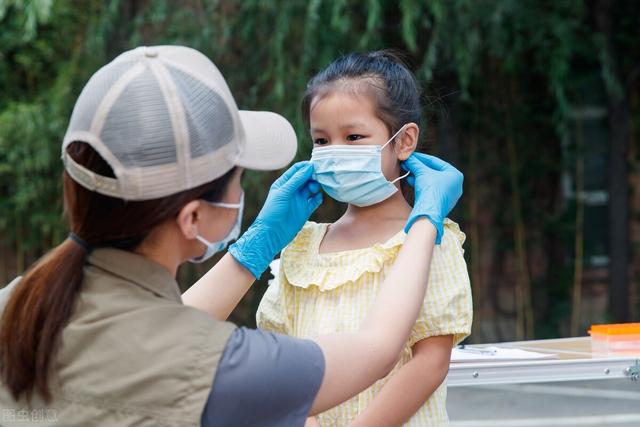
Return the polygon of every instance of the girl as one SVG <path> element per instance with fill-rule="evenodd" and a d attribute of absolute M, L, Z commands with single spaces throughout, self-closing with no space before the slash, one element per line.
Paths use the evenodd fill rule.
<path fill-rule="evenodd" d="M 335 61 L 311 80 L 302 102 L 303 115 L 309 127 L 314 146 L 311 161 L 315 170 L 315 178 L 330 197 L 348 204 L 345 214 L 333 224 L 309 222 L 283 252 L 279 271 L 260 304 L 257 315 L 259 327 L 298 337 L 327 333 L 357 331 L 406 238 L 404 227 L 412 209 L 400 190 L 400 180 L 408 176 L 401 163 L 412 155 L 418 144 L 420 109 L 418 84 L 408 69 L 394 56 L 386 51 L 367 54 L 350 54 Z M 448 371 L 451 349 L 470 333 L 472 314 L 470 285 L 462 248 L 465 236 L 454 221 L 444 219 L 436 240 L 427 293 L 418 319 L 396 365 L 389 375 L 347 402 L 319 415 L 316 420 L 321 426 L 374 425 L 447 426 L 445 377 Z M 413 154 L 424 159 L 431 156 Z"/>

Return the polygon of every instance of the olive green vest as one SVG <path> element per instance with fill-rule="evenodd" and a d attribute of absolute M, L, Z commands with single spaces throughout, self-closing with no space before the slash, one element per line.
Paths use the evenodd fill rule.
<path fill-rule="evenodd" d="M 176 281 L 164 268 L 142 256 L 114 249 L 97 249 L 89 257 L 80 294 L 70 321 L 63 331 L 61 348 L 57 354 L 51 381 L 54 399 L 48 406 L 36 397 L 29 408 L 25 401 L 13 401 L 6 387 L 0 386 L 0 426 L 17 425 L 21 426 L 50 424 L 68 426 L 192 426 L 200 425 L 200 418 L 210 392 L 215 372 L 226 343 L 235 326 L 229 323 L 216 321 L 203 311 L 183 305 Z M 11 289 L 18 285 L 16 280 L 0 292 L 0 311 L 4 308 Z"/>

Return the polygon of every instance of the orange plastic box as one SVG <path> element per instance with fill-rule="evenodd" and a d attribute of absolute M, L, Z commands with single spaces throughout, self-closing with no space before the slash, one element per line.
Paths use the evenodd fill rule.
<path fill-rule="evenodd" d="M 611 353 L 629 355 L 640 355 L 640 323 L 625 323 L 623 324 L 610 324 L 592 325 L 589 334 L 591 335 L 592 351 L 600 353 Z"/>

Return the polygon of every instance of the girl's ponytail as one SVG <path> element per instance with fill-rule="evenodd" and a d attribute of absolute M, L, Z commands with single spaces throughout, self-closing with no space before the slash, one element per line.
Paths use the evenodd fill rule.
<path fill-rule="evenodd" d="M 47 401 L 51 399 L 50 385 L 48 380 L 57 348 L 60 344 L 62 330 L 70 317 L 82 284 L 83 272 L 87 249 L 69 238 L 38 261 L 16 285 L 9 298 L 0 321 L 0 377 L 16 401 L 23 393 L 29 400 L 35 391 Z"/>

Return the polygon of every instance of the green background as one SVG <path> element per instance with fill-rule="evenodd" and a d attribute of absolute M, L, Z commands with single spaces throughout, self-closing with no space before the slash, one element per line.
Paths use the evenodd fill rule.
<path fill-rule="evenodd" d="M 394 48 L 404 52 L 424 89 L 421 151 L 440 155 L 465 172 L 465 196 L 451 216 L 467 234 L 466 254 L 474 295 L 475 323 L 471 340 L 484 341 L 585 334 L 587 326 L 598 321 L 638 319 L 639 260 L 638 133 L 640 122 L 640 2 L 629 0 L 606 1 L 568 0 L 551 1 L 511 0 L 209 1 L 96 1 L 0 0 L 0 281 L 7 282 L 67 235 L 62 213 L 60 144 L 76 97 L 91 74 L 122 51 L 139 45 L 180 44 L 197 48 L 213 60 L 225 75 L 240 108 L 275 110 L 293 122 L 299 137 L 298 159 L 308 159 L 312 144 L 301 122 L 299 102 L 308 79 L 334 59 L 347 52 Z M 269 185 L 279 173 L 248 173 L 244 182 L 247 200 L 244 226 L 248 226 L 263 202 Z M 253 316 L 268 275 L 264 275 L 233 314 L 233 321 L 254 325 Z M 345 207 L 328 200 L 313 217 L 317 221 L 333 221 Z M 207 269 L 207 265 L 182 267 L 178 278 L 184 290 Z"/>

